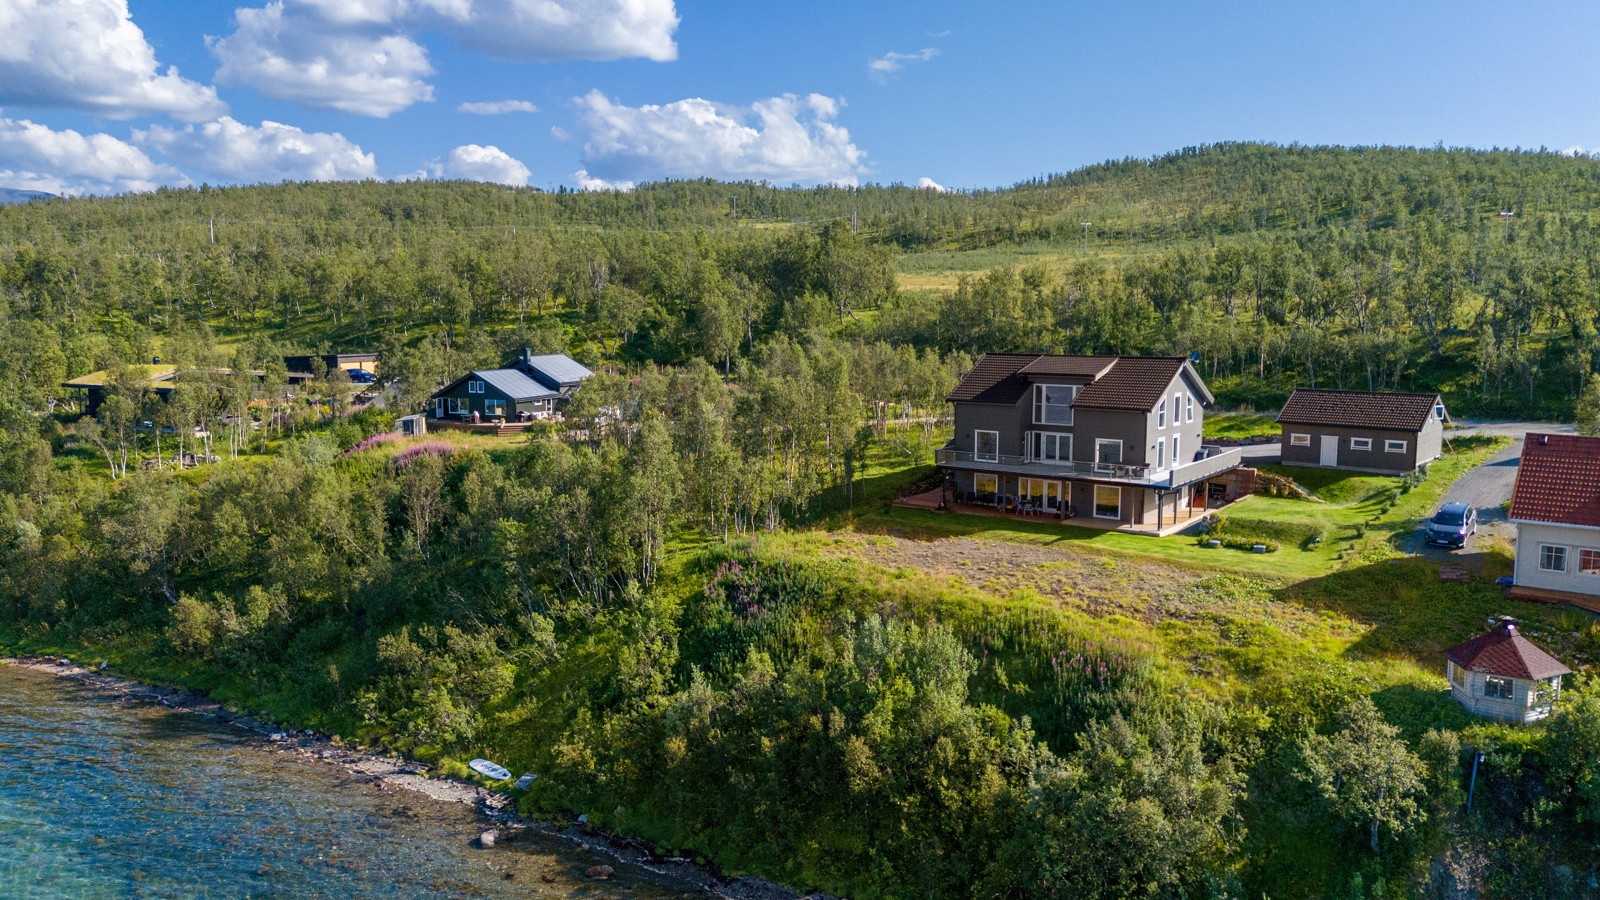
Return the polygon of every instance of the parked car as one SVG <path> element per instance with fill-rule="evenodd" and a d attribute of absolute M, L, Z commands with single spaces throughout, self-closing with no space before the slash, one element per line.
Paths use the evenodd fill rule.
<path fill-rule="evenodd" d="M 350 369 L 347 373 L 352 383 L 359 384 L 371 384 L 375 382 L 375 377 L 374 373 L 360 369 Z"/>
<path fill-rule="evenodd" d="M 1465 503 L 1448 503 L 1441 507 L 1438 511 L 1426 524 L 1426 542 L 1431 545 L 1437 545 L 1458 548 L 1464 547 L 1467 537 L 1476 533 L 1478 524 L 1476 510 Z"/>

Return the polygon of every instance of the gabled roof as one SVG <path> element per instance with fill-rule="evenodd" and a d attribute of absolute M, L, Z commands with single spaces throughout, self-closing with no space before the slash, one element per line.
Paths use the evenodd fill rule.
<path fill-rule="evenodd" d="M 513 400 L 518 402 L 556 397 L 559 393 L 538 383 L 519 370 L 513 369 L 497 369 L 493 370 L 475 370 L 467 377 L 475 377 L 493 386 Z"/>
<path fill-rule="evenodd" d="M 575 384 L 593 376 L 593 372 L 568 356 L 561 354 L 526 356 L 522 362 L 533 370 L 536 378 L 551 387 Z"/>
<path fill-rule="evenodd" d="M 1504 618 L 1494 630 L 1443 651 L 1443 655 L 1458 666 L 1469 670 L 1507 677 L 1535 680 L 1570 674 L 1571 670 L 1518 633 L 1513 619 Z"/>
<path fill-rule="evenodd" d="M 1278 423 L 1420 432 L 1442 400 L 1438 393 L 1411 393 L 1333 390 L 1299 388 L 1294 391 L 1277 419 Z"/>
<path fill-rule="evenodd" d="M 1181 357 L 1119 357 L 1106 373 L 1081 390 L 1072 404 L 1074 408 L 1088 408 L 1151 411 L 1165 394 L 1167 387 L 1188 364 L 1188 359 Z M 1196 375 L 1194 382 L 1199 388 L 1204 402 L 1211 402 L 1212 398 Z"/>
<path fill-rule="evenodd" d="M 989 353 L 980 358 L 949 394 L 947 400 L 954 402 L 964 401 L 969 402 L 1013 404 L 1027 393 L 1029 385 L 1027 379 L 1019 374 L 1023 368 L 1039 359 L 1037 354 L 1009 354 Z"/>
<path fill-rule="evenodd" d="M 946 398 L 952 402 L 1014 404 L 1029 391 L 1032 376 L 1074 376 L 1091 379 L 1080 391 L 1071 405 L 1075 408 L 1093 408 L 1147 411 L 1154 407 L 1178 373 L 1189 367 L 1199 395 L 1205 403 L 1213 402 L 1213 397 L 1184 357 L 1119 357 L 989 353 L 980 358 Z"/>
<path fill-rule="evenodd" d="M 1600 527 L 1600 437 L 1530 433 L 1525 438 L 1508 517 L 1513 520 Z"/>

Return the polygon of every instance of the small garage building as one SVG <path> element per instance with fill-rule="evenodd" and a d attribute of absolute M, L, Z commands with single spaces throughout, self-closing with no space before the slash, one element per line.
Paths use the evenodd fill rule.
<path fill-rule="evenodd" d="M 1296 389 L 1277 418 L 1282 430 L 1282 462 L 1286 465 L 1397 475 L 1407 474 L 1442 455 L 1443 425 L 1449 420 L 1441 397 L 1435 393 L 1415 393 Z"/>

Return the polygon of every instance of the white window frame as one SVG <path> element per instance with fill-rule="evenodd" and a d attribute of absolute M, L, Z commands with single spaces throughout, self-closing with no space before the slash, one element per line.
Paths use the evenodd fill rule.
<path fill-rule="evenodd" d="M 447 398 L 447 411 L 451 414 L 461 414 L 471 407 L 469 402 L 460 398 L 451 396 Z"/>
<path fill-rule="evenodd" d="M 1123 457 L 1123 442 L 1119 439 L 1108 439 L 1100 438 L 1095 440 L 1095 451 L 1094 462 L 1097 467 L 1107 466 L 1105 467 L 1125 465 L 1122 461 Z M 1101 449 L 1103 446 L 1116 444 L 1118 451 L 1118 460 L 1112 463 L 1102 462 Z"/>
<path fill-rule="evenodd" d="M 1372 448 L 1372 438 L 1351 437 L 1349 440 L 1349 448 L 1353 451 L 1363 451 L 1370 452 Z"/>
<path fill-rule="evenodd" d="M 1185 417 L 1186 423 L 1190 423 L 1194 422 L 1194 397 L 1192 393 L 1185 393 Z"/>
<path fill-rule="evenodd" d="M 472 393 L 481 394 L 485 393 L 485 383 L 480 380 L 471 380 L 468 384 L 469 394 Z"/>
<path fill-rule="evenodd" d="M 1069 426 L 1073 425 L 1074 413 L 1072 405 L 1079 390 L 1078 385 L 1048 384 L 1035 384 L 1033 394 L 1033 424 Z M 1047 403 L 1047 389 L 1065 389 L 1069 395 L 1066 404 L 1056 403 Z M 1048 417 L 1050 412 L 1061 408 L 1065 409 L 1065 419 L 1052 420 Z"/>
<path fill-rule="evenodd" d="M 1165 429 L 1167 425 L 1167 402 L 1164 397 L 1158 402 L 1157 413 L 1157 425 L 1158 429 Z"/>
<path fill-rule="evenodd" d="M 1095 484 L 1093 488 L 1091 500 L 1092 512 L 1094 518 L 1113 520 L 1120 520 L 1122 507 L 1122 490 L 1120 486 Z M 1117 512 L 1113 515 L 1102 515 L 1100 511 L 1100 504 L 1099 495 L 1101 490 L 1115 491 L 1117 496 Z"/>
<path fill-rule="evenodd" d="M 1460 687 L 1466 687 L 1466 670 L 1450 661 L 1449 664 L 1451 679 L 1452 683 Z"/>
<path fill-rule="evenodd" d="M 1170 460 L 1172 469 L 1177 469 L 1182 465 L 1181 456 L 1181 446 L 1180 435 L 1175 434 L 1171 436 Z"/>
<path fill-rule="evenodd" d="M 1072 460 L 1072 433 L 1045 431 L 1030 431 L 1028 435 L 1027 444 L 1030 461 L 1051 462 L 1067 462 Z M 1055 455 L 1046 455 L 1044 451 L 1053 443 Z"/>
<path fill-rule="evenodd" d="M 1537 565 L 1540 571 L 1560 573 L 1564 574 L 1568 572 L 1568 548 L 1562 545 L 1538 544 L 1538 555 Z M 1559 567 L 1546 565 L 1547 560 L 1552 560 L 1559 558 L 1560 563 Z"/>
<path fill-rule="evenodd" d="M 1577 549 L 1577 574 L 1581 576 L 1600 577 L 1600 548 L 1581 547 Z M 1590 556 L 1591 562 L 1586 566 L 1584 559 L 1586 554 Z"/>
<path fill-rule="evenodd" d="M 1387 453 L 1404 453 L 1408 452 L 1409 446 L 1409 442 L 1405 440 L 1398 440 L 1386 439 L 1384 442 L 1384 451 Z"/>
<path fill-rule="evenodd" d="M 1167 469 L 1166 462 L 1166 443 L 1164 439 L 1158 437 L 1155 447 L 1156 451 L 1155 469 L 1159 471 Z"/>
<path fill-rule="evenodd" d="M 1172 396 L 1172 423 L 1175 428 L 1180 424 L 1180 416 L 1182 392 L 1175 392 Z"/>
<path fill-rule="evenodd" d="M 1444 420 L 1446 412 L 1445 406 L 1442 402 L 1435 405 L 1434 410 L 1435 417 L 1440 421 Z"/>
<path fill-rule="evenodd" d="M 495 415 L 502 416 L 506 415 L 505 408 L 505 401 L 500 399 L 490 399 L 486 398 L 484 402 L 484 415 Z M 491 404 L 497 405 L 499 410 L 491 409 Z"/>
<path fill-rule="evenodd" d="M 986 492 L 997 496 L 1000 492 L 1000 480 L 999 476 L 991 473 L 975 473 L 973 482 L 974 494 L 985 493 L 979 486 L 980 480 L 992 480 L 993 484 L 993 490 Z"/>
<path fill-rule="evenodd" d="M 1036 496 L 1042 501 L 1041 508 L 1045 511 L 1054 512 L 1062 506 L 1062 483 L 1056 480 L 1039 478 L 1024 477 L 1019 479 L 1018 488 L 1018 500 L 1027 500 L 1032 499 Z"/>
<path fill-rule="evenodd" d="M 1290 433 L 1290 445 L 1297 447 L 1311 447 L 1311 434 Z"/>
<path fill-rule="evenodd" d="M 995 430 L 974 430 L 973 459 L 977 462 L 998 462 L 1000 454 L 999 432 Z M 989 455 L 983 455 L 981 435 L 993 435 L 993 453 Z"/>
<path fill-rule="evenodd" d="M 1515 698 L 1515 680 L 1509 677 L 1485 674 L 1483 694 L 1486 698 L 1510 700 Z M 1492 684 L 1498 686 L 1503 685 L 1505 693 L 1501 694 L 1498 690 L 1491 692 L 1490 688 Z"/>

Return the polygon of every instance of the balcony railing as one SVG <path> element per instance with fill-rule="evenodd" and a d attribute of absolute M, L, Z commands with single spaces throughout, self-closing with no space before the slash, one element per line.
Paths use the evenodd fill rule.
<path fill-rule="evenodd" d="M 936 464 L 955 468 L 1000 472 L 1036 477 L 1081 479 L 1116 482 L 1152 487 L 1170 487 L 1196 482 L 1239 466 L 1242 456 L 1238 448 L 1224 448 L 1207 445 L 1203 447 L 1199 459 L 1178 467 L 1158 470 L 1146 465 L 1060 460 L 1040 460 L 1004 455 L 981 457 L 971 451 L 942 448 L 936 451 Z"/>

